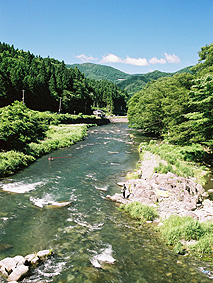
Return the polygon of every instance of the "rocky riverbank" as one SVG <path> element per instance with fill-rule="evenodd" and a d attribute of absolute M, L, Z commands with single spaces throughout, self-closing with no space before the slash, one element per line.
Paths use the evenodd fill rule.
<path fill-rule="evenodd" d="M 141 175 L 141 179 L 132 179 L 125 182 L 127 188 L 129 188 L 132 192 L 128 198 L 123 198 L 122 193 L 117 193 L 113 196 L 108 196 L 106 197 L 112 200 L 124 204 L 135 201 L 141 202 L 143 204 L 150 205 L 156 207 L 158 212 L 159 218 L 164 219 L 173 214 L 184 216 L 190 216 L 202 222 L 213 219 L 213 202 L 206 198 L 208 195 L 201 185 L 197 184 L 193 178 L 186 178 L 180 177 L 172 173 L 160 174 L 154 172 L 154 169 L 159 163 L 161 159 L 149 152 L 145 152 L 139 171 L 135 175 Z M 128 189 L 125 195 L 129 195 Z M 123 185 L 123 183 L 118 185 Z"/>
<path fill-rule="evenodd" d="M 16 283 L 21 280 L 30 275 L 30 271 L 36 267 L 40 264 L 51 255 L 51 251 L 47 250 L 42 250 L 37 253 L 31 254 L 28 255 L 24 257 L 19 255 L 12 258 L 8 257 L 0 261 L 0 273 L 10 282 Z"/>

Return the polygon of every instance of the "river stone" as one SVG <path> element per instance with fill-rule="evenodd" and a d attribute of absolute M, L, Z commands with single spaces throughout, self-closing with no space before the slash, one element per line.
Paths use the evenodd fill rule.
<path fill-rule="evenodd" d="M 24 257 L 19 255 L 17 256 L 15 256 L 14 259 L 17 263 L 17 267 L 19 265 L 24 265 L 26 261 Z"/>
<path fill-rule="evenodd" d="M 21 279 L 25 276 L 26 276 L 29 270 L 29 267 L 25 265 L 20 265 L 16 267 L 8 277 L 8 281 L 17 281 Z"/>
<path fill-rule="evenodd" d="M 37 258 L 38 257 L 42 260 L 46 259 L 47 257 L 51 255 L 51 251 L 49 250 L 41 250 L 43 251 L 39 251 L 37 254 Z"/>
<path fill-rule="evenodd" d="M 70 202 L 53 202 L 55 203 L 45 206 L 46 209 L 49 209 L 60 208 L 68 206 L 72 203 Z"/>
<path fill-rule="evenodd" d="M 13 258 L 8 257 L 0 261 L 0 267 L 4 267 L 8 273 L 11 273 L 14 268 L 16 267 L 17 263 L 17 261 Z"/>
<path fill-rule="evenodd" d="M 30 263 L 33 259 L 34 258 L 36 257 L 36 254 L 30 254 L 25 256 L 25 260 Z"/>

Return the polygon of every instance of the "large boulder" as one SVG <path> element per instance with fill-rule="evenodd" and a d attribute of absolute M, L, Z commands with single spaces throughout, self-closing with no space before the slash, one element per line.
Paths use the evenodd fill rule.
<path fill-rule="evenodd" d="M 18 265 L 17 267 L 13 269 L 12 273 L 9 275 L 7 280 L 10 281 L 18 281 L 25 277 L 27 274 L 29 270 L 29 267 L 25 265 Z"/>

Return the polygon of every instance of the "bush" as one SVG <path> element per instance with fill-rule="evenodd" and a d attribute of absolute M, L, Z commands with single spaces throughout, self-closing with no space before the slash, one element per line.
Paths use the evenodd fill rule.
<path fill-rule="evenodd" d="M 12 150 L 13 151 L 11 151 L 0 153 L 0 176 L 8 175 L 12 173 L 18 169 L 22 168 L 28 165 L 36 159 L 33 156 L 27 155 L 21 152 L 17 152 Z"/>
<path fill-rule="evenodd" d="M 45 137 L 45 134 L 48 129 L 48 125 L 40 118 L 38 112 L 30 110 L 24 105 L 20 102 L 16 101 L 12 105 L 2 108 L 0 112 L 1 119 L 0 130 L 0 140 L 3 149 L 9 150 L 14 149 L 22 149 L 25 145 L 27 143 L 41 139 Z"/>

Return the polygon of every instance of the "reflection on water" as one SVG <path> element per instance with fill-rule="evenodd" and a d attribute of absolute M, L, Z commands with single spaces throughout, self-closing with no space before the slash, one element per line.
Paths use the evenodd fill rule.
<path fill-rule="evenodd" d="M 85 140 L 67 149 L 58 150 L 52 153 L 54 161 L 48 161 L 46 156 L 40 159 L 23 171 L 9 179 L 3 180 L 1 186 L 4 190 L 0 191 L 0 254 L 2 258 L 19 254 L 24 255 L 43 249 L 53 249 L 54 255 L 45 264 L 34 270 L 32 276 L 23 280 L 25 282 L 134 282 L 212 282 L 201 269 L 210 270 L 208 264 L 176 255 L 161 243 L 152 228 L 140 225 L 126 214 L 117 210 L 117 205 L 104 198 L 108 194 L 113 194 L 120 190 L 116 183 L 124 180 L 125 173 L 135 167 L 138 157 L 136 149 L 138 143 L 144 139 L 139 132 L 128 129 L 125 124 L 116 124 L 92 129 Z M 71 202 L 68 206 L 58 208 L 53 206 L 61 202 Z M 134 133 L 135 139 L 135 145 L 131 143 L 128 133 Z"/>

